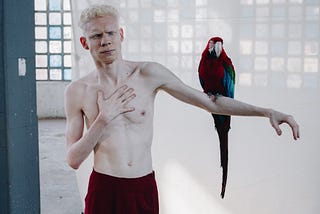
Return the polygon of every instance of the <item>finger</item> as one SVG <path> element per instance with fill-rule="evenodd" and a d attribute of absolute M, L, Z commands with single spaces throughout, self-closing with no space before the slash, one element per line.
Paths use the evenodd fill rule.
<path fill-rule="evenodd" d="M 124 92 L 128 87 L 127 85 L 124 85 L 118 88 L 112 93 L 108 96 L 107 100 L 108 99 L 114 96 L 117 98 L 121 97 Z"/>
<path fill-rule="evenodd" d="M 121 93 L 118 97 L 119 98 L 123 99 L 123 100 L 127 98 L 133 94 L 134 90 L 133 88 L 129 88 L 127 89 Z"/>
<path fill-rule="evenodd" d="M 97 94 L 97 102 L 100 103 L 103 99 L 103 92 L 102 91 L 98 91 Z"/>
<path fill-rule="evenodd" d="M 279 136 L 282 134 L 282 131 L 279 126 L 276 122 L 273 122 L 272 125 L 276 132 Z"/>
<path fill-rule="evenodd" d="M 290 127 L 292 131 L 294 140 L 297 140 L 299 137 L 299 127 L 298 125 L 292 116 L 289 115 L 287 119 L 287 122 Z"/>
<path fill-rule="evenodd" d="M 136 109 L 133 107 L 126 107 L 124 108 L 123 109 L 123 113 L 126 113 L 134 111 Z"/>
<path fill-rule="evenodd" d="M 137 96 L 135 94 L 131 94 L 129 97 L 123 99 L 122 102 L 124 105 L 128 104 L 131 100 L 135 98 Z"/>
<path fill-rule="evenodd" d="M 281 136 L 282 132 L 282 131 L 279 127 L 278 125 L 275 129 L 277 134 L 280 136 Z"/>
<path fill-rule="evenodd" d="M 297 130 L 297 138 L 300 138 L 300 129 L 298 125 Z"/>
<path fill-rule="evenodd" d="M 123 85 L 121 86 L 116 90 L 124 90 L 128 88 L 128 86 L 127 85 Z"/>
<path fill-rule="evenodd" d="M 294 129 L 293 130 L 293 136 L 294 140 L 297 140 L 299 138 L 298 135 L 298 131 Z"/>
<path fill-rule="evenodd" d="M 123 96 L 123 95 L 127 90 L 128 86 L 126 85 L 124 85 L 120 87 L 115 91 L 114 95 L 115 94 L 116 94 L 118 99 L 119 98 L 122 96 Z"/>
<path fill-rule="evenodd" d="M 135 96 L 134 91 L 134 89 L 130 88 L 126 90 L 119 98 L 123 102 L 133 95 Z"/>
<path fill-rule="evenodd" d="M 300 138 L 299 130 L 299 126 L 298 125 L 295 121 L 293 122 L 290 124 L 289 124 L 292 130 L 293 134 L 293 137 L 296 141 L 299 137 Z"/>

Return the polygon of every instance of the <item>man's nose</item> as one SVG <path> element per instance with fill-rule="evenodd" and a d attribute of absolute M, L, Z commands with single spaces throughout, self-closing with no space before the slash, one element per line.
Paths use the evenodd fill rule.
<path fill-rule="evenodd" d="M 111 39 L 112 38 L 108 38 L 110 37 L 106 34 L 103 34 L 101 41 L 101 46 L 108 46 L 112 44 Z"/>

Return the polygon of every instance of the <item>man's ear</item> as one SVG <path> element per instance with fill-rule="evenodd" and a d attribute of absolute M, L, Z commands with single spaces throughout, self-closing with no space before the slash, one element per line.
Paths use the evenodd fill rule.
<path fill-rule="evenodd" d="M 87 50 L 89 50 L 89 47 L 86 40 L 86 37 L 82 36 L 81 38 L 80 36 L 80 42 L 83 48 Z"/>
<path fill-rule="evenodd" d="M 121 28 L 119 29 L 120 33 L 120 37 L 121 43 L 124 39 L 124 32 L 123 28 Z"/>

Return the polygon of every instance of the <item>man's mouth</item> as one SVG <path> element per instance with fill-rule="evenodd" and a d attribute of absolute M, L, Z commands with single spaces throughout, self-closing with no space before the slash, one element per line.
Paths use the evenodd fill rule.
<path fill-rule="evenodd" d="M 110 55 L 116 50 L 112 49 L 110 50 L 108 50 L 100 51 L 100 54 L 109 55 Z"/>

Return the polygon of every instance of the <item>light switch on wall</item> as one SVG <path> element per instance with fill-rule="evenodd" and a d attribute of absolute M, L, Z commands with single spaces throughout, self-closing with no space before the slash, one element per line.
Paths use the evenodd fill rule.
<path fill-rule="evenodd" d="M 26 74 L 26 59 L 24 58 L 18 58 L 18 70 L 19 76 L 25 76 Z"/>

